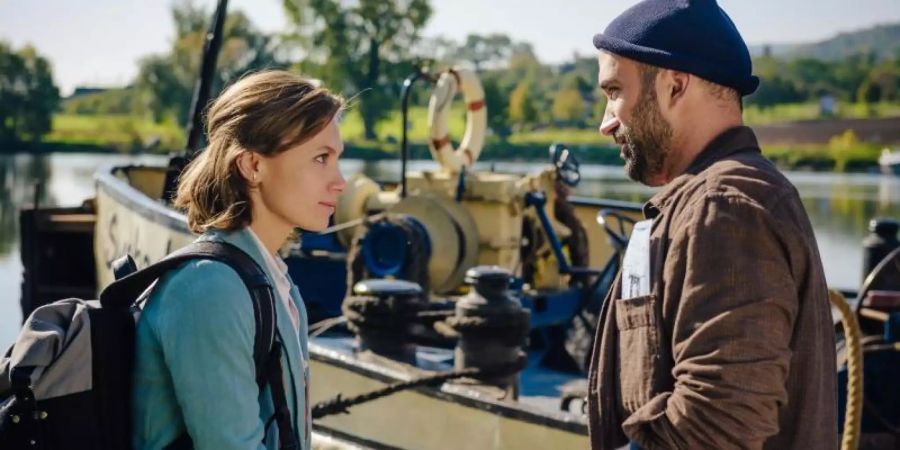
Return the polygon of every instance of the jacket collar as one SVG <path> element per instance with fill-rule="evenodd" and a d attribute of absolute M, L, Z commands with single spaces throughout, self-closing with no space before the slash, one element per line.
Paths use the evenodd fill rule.
<path fill-rule="evenodd" d="M 213 229 L 206 232 L 198 238 L 198 241 L 205 241 L 209 240 L 225 242 L 234 245 L 252 257 L 252 258 L 266 273 L 271 281 L 274 279 L 269 271 L 264 256 L 260 251 L 253 237 L 247 228 L 243 228 L 233 231 L 228 231 Z"/>
<path fill-rule="evenodd" d="M 664 189 L 655 194 L 648 202 L 643 205 L 643 213 L 646 218 L 655 218 L 666 208 L 668 200 L 685 184 L 695 176 L 699 174 L 716 162 L 738 153 L 749 151 L 760 152 L 758 141 L 752 129 L 746 126 L 738 126 L 726 130 L 709 142 L 692 162 L 684 173 L 678 176 L 667 184 Z"/>

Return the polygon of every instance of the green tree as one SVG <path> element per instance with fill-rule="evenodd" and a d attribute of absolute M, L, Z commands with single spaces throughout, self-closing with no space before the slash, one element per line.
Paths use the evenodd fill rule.
<path fill-rule="evenodd" d="M 493 132 L 504 139 L 509 135 L 508 110 L 508 96 L 504 94 L 495 77 L 485 77 L 483 81 L 483 87 L 485 94 L 485 105 L 487 109 L 488 125 Z"/>
<path fill-rule="evenodd" d="M 860 86 L 857 93 L 857 100 L 863 102 L 872 103 L 882 101 L 897 101 L 900 97 L 900 68 L 895 67 L 895 61 L 887 61 L 872 69 L 865 81 Z"/>
<path fill-rule="evenodd" d="M 173 5 L 172 15 L 176 31 L 176 36 L 170 51 L 164 54 L 148 56 L 141 60 L 135 85 L 142 110 L 150 113 L 155 121 L 174 121 L 180 124 L 186 123 L 193 91 L 199 72 L 202 56 L 202 49 L 211 14 L 188 1 Z M 217 69 L 213 85 L 213 93 L 220 91 L 223 87 L 248 72 L 268 68 L 277 68 L 287 66 L 276 57 L 279 47 L 274 37 L 260 32 L 242 11 L 235 11 L 227 15 L 223 33 L 224 41 L 217 63 Z"/>
<path fill-rule="evenodd" d="M 585 107 L 583 97 L 577 88 L 573 87 L 571 88 L 566 88 L 560 91 L 554 96 L 552 108 L 553 118 L 557 121 L 570 123 L 584 119 L 585 113 Z"/>
<path fill-rule="evenodd" d="M 304 71 L 316 73 L 331 85 L 358 96 L 360 114 L 363 120 L 365 138 L 376 139 L 375 125 L 387 116 L 396 103 L 399 82 L 414 66 L 406 57 L 419 39 L 419 32 L 431 16 L 432 10 L 428 0 L 360 0 L 353 2 L 334 0 L 284 0 L 283 4 L 291 21 L 297 27 L 290 40 L 301 46 L 306 53 L 305 61 L 301 66 Z"/>
<path fill-rule="evenodd" d="M 27 46 L 16 52 L 8 45 L 0 41 L 0 141 L 22 141 L 26 140 L 37 141 L 51 130 L 53 112 L 58 108 L 60 99 L 58 89 L 53 82 L 51 66 L 47 60 L 38 54 L 33 47 Z"/>
<path fill-rule="evenodd" d="M 460 61 L 470 61 L 474 66 L 475 70 L 480 73 L 485 67 L 495 66 L 506 62 L 511 55 L 515 48 L 512 41 L 507 35 L 501 34 L 480 35 L 474 34 L 469 34 L 464 43 L 458 48 L 457 55 Z"/>
<path fill-rule="evenodd" d="M 867 103 L 876 103 L 882 100 L 883 96 L 881 86 L 872 79 L 867 79 L 859 88 L 857 92 L 857 101 Z"/>
<path fill-rule="evenodd" d="M 90 115 L 102 114 L 125 115 L 131 114 L 140 106 L 137 102 L 136 94 L 136 90 L 130 87 L 125 88 L 113 89 L 70 97 L 63 101 L 63 111 L 69 114 Z"/>
<path fill-rule="evenodd" d="M 522 126 L 536 123 L 538 114 L 535 104 L 535 100 L 532 93 L 532 83 L 528 81 L 522 81 L 516 87 L 509 96 L 509 114 L 510 122 Z"/>

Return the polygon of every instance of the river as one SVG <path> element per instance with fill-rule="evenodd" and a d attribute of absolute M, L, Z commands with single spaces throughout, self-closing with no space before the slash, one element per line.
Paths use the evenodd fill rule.
<path fill-rule="evenodd" d="M 43 185 L 39 202 L 41 206 L 74 206 L 93 195 L 94 186 L 93 175 L 98 167 L 105 164 L 137 163 L 142 164 L 163 164 L 167 157 L 156 155 L 56 154 L 45 155 L 0 154 L 0 292 L 4 293 L 0 298 L 0 346 L 4 347 L 14 339 L 21 321 L 19 303 L 22 269 L 19 251 L 18 210 L 34 204 L 37 183 Z M 856 290 L 861 278 L 862 254 L 861 242 L 868 232 L 868 222 L 872 217 L 885 216 L 900 218 L 900 177 L 869 174 L 846 174 L 789 172 L 787 176 L 797 187 L 814 227 L 828 282 L 831 287 Z M 586 165 L 582 167 L 583 180 L 575 195 L 608 198 L 641 202 L 650 197 L 654 190 L 627 180 L 621 167 Z M 374 178 L 386 180 L 399 179 L 399 161 L 366 162 L 359 160 L 342 160 L 340 169 L 348 176 L 361 171 Z M 528 174 L 544 167 L 536 163 L 493 163 L 494 171 Z M 411 161 L 409 170 L 419 170 L 436 167 L 432 161 Z M 489 168 L 492 163 L 478 163 L 481 168 Z"/>

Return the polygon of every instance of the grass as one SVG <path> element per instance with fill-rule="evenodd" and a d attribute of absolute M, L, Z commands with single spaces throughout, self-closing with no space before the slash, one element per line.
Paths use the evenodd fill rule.
<path fill-rule="evenodd" d="M 410 107 L 409 114 L 408 137 L 411 142 L 426 142 L 429 132 L 427 107 Z M 402 135 L 402 116 L 400 110 L 390 112 L 387 118 L 376 126 L 376 133 L 381 140 L 400 142 Z M 362 120 L 358 110 L 351 108 L 345 115 L 341 127 L 342 136 L 349 141 L 364 141 L 364 129 Z M 462 137 L 465 129 L 465 112 L 461 105 L 452 109 L 448 122 L 448 129 L 451 137 Z"/>
<path fill-rule="evenodd" d="M 763 108 L 753 105 L 748 105 L 744 110 L 744 120 L 749 125 L 765 125 L 784 122 L 822 119 L 818 103 L 814 102 L 781 104 Z M 895 117 L 900 116 L 900 103 L 880 103 L 874 104 L 841 102 L 837 106 L 837 110 L 834 118 L 864 118 Z"/>
<path fill-rule="evenodd" d="M 60 113 L 53 117 L 53 132 L 44 138 L 45 148 L 52 150 L 78 150 L 91 149 L 121 151 L 141 151 L 152 140 L 158 141 L 158 151 L 168 151 L 181 148 L 185 142 L 184 132 L 179 125 L 171 124 L 156 124 L 149 120 L 129 115 L 83 115 Z M 610 139 L 600 135 L 595 128 L 560 128 L 547 127 L 515 132 L 504 141 L 495 135 L 488 137 L 480 160 L 542 160 L 546 158 L 547 147 L 553 143 L 566 143 L 584 163 L 619 164 L 618 150 L 614 149 Z M 767 156 L 783 167 L 844 171 L 867 170 L 876 164 L 881 146 L 859 141 L 854 134 L 846 134 L 834 138 L 828 145 L 796 145 L 784 146 L 766 145 L 765 150 Z M 365 140 L 362 121 L 357 110 L 351 108 L 346 114 L 341 125 L 341 131 L 346 142 L 348 158 L 371 159 L 395 158 L 400 146 L 401 117 L 399 111 L 394 111 L 376 127 L 380 140 L 375 141 Z M 782 104 L 763 110 L 752 106 L 745 109 L 745 119 L 750 124 L 761 124 L 794 120 L 815 119 L 818 113 L 817 104 Z M 409 135 L 412 158 L 429 158 L 428 145 L 427 107 L 417 106 L 410 109 Z M 872 105 L 849 104 L 839 107 L 843 117 L 865 117 L 873 111 L 879 116 L 900 115 L 900 104 L 882 104 Z M 461 105 L 454 105 L 448 125 L 451 138 L 456 144 L 462 138 L 465 126 L 465 113 Z"/>
<path fill-rule="evenodd" d="M 853 132 L 849 130 L 840 135 L 833 137 L 827 146 L 815 145 L 799 145 L 781 146 L 771 145 L 765 146 L 764 151 L 766 156 L 780 166 L 793 169 L 831 170 L 836 172 L 865 171 L 875 167 L 883 145 L 859 141 L 857 137 Z"/>
<path fill-rule="evenodd" d="M 169 150 L 183 147 L 185 141 L 184 132 L 179 126 L 172 124 L 157 124 L 150 120 L 128 115 L 94 115 L 56 114 L 53 118 L 53 131 L 42 140 L 50 145 L 61 144 L 80 146 L 91 146 L 112 149 L 119 151 L 136 151 L 144 149 L 153 141 L 158 141 L 157 145 L 160 149 Z"/>

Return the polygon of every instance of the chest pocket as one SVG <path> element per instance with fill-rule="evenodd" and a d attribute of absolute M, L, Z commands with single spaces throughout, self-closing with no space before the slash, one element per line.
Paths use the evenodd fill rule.
<path fill-rule="evenodd" d="M 652 399 L 654 382 L 659 370 L 660 349 L 659 322 L 657 317 L 656 296 L 652 294 L 625 299 L 615 300 L 615 315 L 618 332 L 618 376 L 622 404 L 628 413 L 632 413 Z"/>

